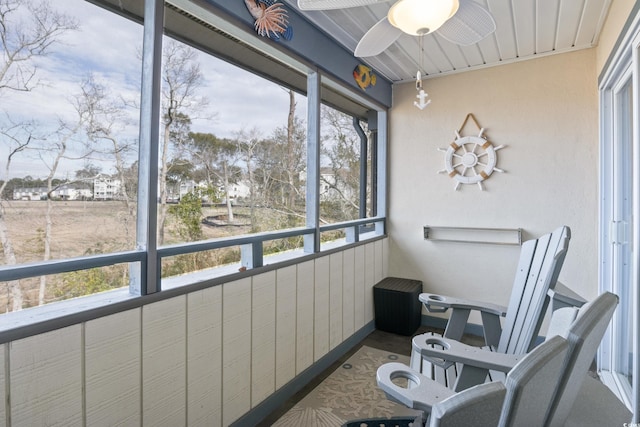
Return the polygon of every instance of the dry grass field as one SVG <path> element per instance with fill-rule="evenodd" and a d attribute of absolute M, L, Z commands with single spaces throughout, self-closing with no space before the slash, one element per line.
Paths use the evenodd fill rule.
<path fill-rule="evenodd" d="M 52 202 L 52 223 L 51 258 L 65 258 L 79 256 L 89 253 L 131 249 L 134 245 L 135 219 L 129 217 L 123 202 L 62 201 Z M 46 201 L 5 201 L 5 220 L 14 249 L 19 263 L 41 260 L 43 256 L 47 205 Z M 127 227 L 129 227 L 131 237 L 127 238 Z"/>
<path fill-rule="evenodd" d="M 57 201 L 52 203 L 52 226 L 51 259 L 73 257 L 96 253 L 103 253 L 133 249 L 135 245 L 135 217 L 129 216 L 124 202 L 110 201 Z M 18 262 L 22 263 L 42 260 L 44 247 L 43 238 L 46 225 L 46 215 L 47 205 L 46 201 L 6 201 L 5 206 L 5 220 L 15 251 Z M 206 239 L 246 233 L 250 227 L 217 227 L 203 226 L 202 228 Z M 168 231 L 166 235 L 166 243 L 178 243 L 179 239 L 172 231 L 172 219 L 170 215 L 168 222 Z M 204 216 L 225 214 L 225 209 L 217 207 L 205 207 L 203 211 Z M 2 257 L 0 264 L 5 262 Z"/>
<path fill-rule="evenodd" d="M 54 201 L 51 205 L 52 234 L 50 259 L 61 259 L 94 254 L 131 250 L 135 247 L 136 217 L 129 215 L 125 203 L 120 201 Z M 18 264 L 43 260 L 47 205 L 47 201 L 3 201 L 5 221 Z M 47 302 L 103 290 L 99 282 L 106 282 L 105 274 L 113 284 L 113 278 L 126 282 L 127 266 L 118 266 L 100 274 L 87 272 L 74 276 L 70 273 L 47 277 Z M 248 208 L 235 206 L 236 224 L 231 226 L 202 225 L 203 238 L 207 239 L 251 233 L 251 227 L 247 225 L 249 215 Z M 37 305 L 39 278 L 21 280 L 20 285 L 23 291 L 25 307 Z M 210 266 L 228 262 L 230 257 L 238 257 L 237 248 L 227 250 L 218 250 L 215 254 L 201 255 L 200 260 Z M 257 216 L 262 219 L 259 229 L 265 230 L 282 228 L 287 221 L 272 212 L 261 211 Z M 175 217 L 168 214 L 165 236 L 165 244 L 182 243 L 176 229 Z M 198 267 L 171 259 L 167 261 L 171 266 L 168 274 L 178 274 L 186 269 L 190 271 Z M 8 310 L 11 302 L 6 284 L 0 283 L 0 313 Z M 226 207 L 203 207 L 203 217 L 212 216 L 226 217 Z M 7 263 L 0 245 L 0 265 Z M 77 289 L 86 286 L 86 291 Z"/>
<path fill-rule="evenodd" d="M 135 247 L 135 217 L 128 214 L 125 203 L 116 201 L 54 201 L 51 206 L 52 234 L 50 259 L 61 259 L 93 254 L 130 250 Z M 18 264 L 41 261 L 44 256 L 44 234 L 46 223 L 47 201 L 4 201 L 4 219 Z M 217 227 L 202 225 L 205 239 L 248 233 L 249 226 Z M 38 278 L 21 280 L 26 306 L 37 305 Z M 169 215 L 165 237 L 166 244 L 179 243 L 179 237 L 173 231 L 174 226 L 173 217 Z M 0 283 L 0 312 L 4 312 L 9 302 L 8 293 Z M 204 216 L 225 214 L 225 209 L 217 207 L 205 207 L 203 211 Z M 56 286 L 63 279 L 59 276 L 49 276 L 47 288 Z M 48 293 L 46 300 L 50 301 L 62 298 Z M 4 254 L 0 245 L 0 265 L 5 264 Z"/>

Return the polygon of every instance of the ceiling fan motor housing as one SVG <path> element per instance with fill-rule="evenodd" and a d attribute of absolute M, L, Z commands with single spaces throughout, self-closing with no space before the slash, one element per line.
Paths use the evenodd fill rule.
<path fill-rule="evenodd" d="M 391 24 L 406 33 L 412 35 L 424 35 L 437 30 L 442 24 L 453 16 L 457 12 L 459 5 L 459 0 L 399 0 L 390 9 L 388 13 L 388 19 Z"/>

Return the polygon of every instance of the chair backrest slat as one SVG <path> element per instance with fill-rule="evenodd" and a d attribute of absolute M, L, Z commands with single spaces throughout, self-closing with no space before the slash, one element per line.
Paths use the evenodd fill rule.
<path fill-rule="evenodd" d="M 429 427 L 467 427 L 472 424 L 477 426 L 497 426 L 499 421 L 506 391 L 504 384 L 497 382 L 491 382 L 474 386 L 456 394 L 433 406 L 431 411 Z M 474 420 L 471 424 L 469 420 Z"/>
<path fill-rule="evenodd" d="M 505 382 L 506 394 L 499 423 L 499 427 L 515 426 L 543 426 L 547 410 L 551 404 L 567 354 L 568 348 L 567 340 L 559 336 L 555 336 L 536 348 L 518 363 L 509 373 Z"/>
<path fill-rule="evenodd" d="M 507 315 L 498 349 L 498 351 L 504 352 L 508 352 L 511 343 L 517 340 L 517 336 L 521 334 L 526 314 L 530 307 L 541 269 L 544 263 L 544 258 L 547 252 L 551 234 L 547 234 L 536 240 L 535 250 L 528 266 L 528 274 L 521 282 L 513 283 L 511 299 L 507 309 Z"/>
<path fill-rule="evenodd" d="M 568 227 L 564 226 L 557 229 L 552 233 L 541 237 L 535 241 L 527 241 L 523 246 L 504 325 L 497 350 L 502 353 L 515 354 L 525 353 L 533 348 L 549 302 L 548 291 L 554 288 L 566 255 L 570 238 L 570 231 Z M 522 274 L 527 269 L 527 275 Z"/>
<path fill-rule="evenodd" d="M 507 314 L 505 319 L 501 337 L 512 336 L 515 321 L 516 313 L 521 307 L 523 299 L 524 288 L 530 274 L 530 271 L 534 261 L 538 239 L 530 240 L 523 243 L 521 250 L 516 273 L 514 280 L 510 298 L 507 308 Z M 503 347 L 503 344 L 498 345 Z"/>
<path fill-rule="evenodd" d="M 544 425 L 551 426 L 563 426 L 567 419 L 579 392 L 589 368 L 596 354 L 597 349 L 612 318 L 619 301 L 618 296 L 609 292 L 605 292 L 589 303 L 580 308 L 577 318 L 570 327 L 566 337 L 569 347 L 568 357 L 563 368 L 556 395 L 547 415 L 547 419 Z"/>

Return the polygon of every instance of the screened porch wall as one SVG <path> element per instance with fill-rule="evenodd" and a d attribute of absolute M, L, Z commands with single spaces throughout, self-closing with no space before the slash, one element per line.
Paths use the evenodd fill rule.
<path fill-rule="evenodd" d="M 229 425 L 262 402 L 354 334 L 371 323 L 373 318 L 372 286 L 386 276 L 388 269 L 388 242 L 386 238 L 296 264 L 42 334 L 4 344 L 0 357 L 0 402 L 0 426 L 45 425 L 83 426 L 144 425 L 150 426 Z"/>

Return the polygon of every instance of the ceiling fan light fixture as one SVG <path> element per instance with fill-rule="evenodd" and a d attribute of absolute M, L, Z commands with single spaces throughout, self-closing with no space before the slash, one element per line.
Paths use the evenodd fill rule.
<path fill-rule="evenodd" d="M 406 33 L 412 35 L 422 35 L 430 33 L 437 30 L 440 26 L 457 12 L 459 5 L 459 0 L 400 0 L 390 8 L 388 15 L 388 19 L 391 24 Z"/>

